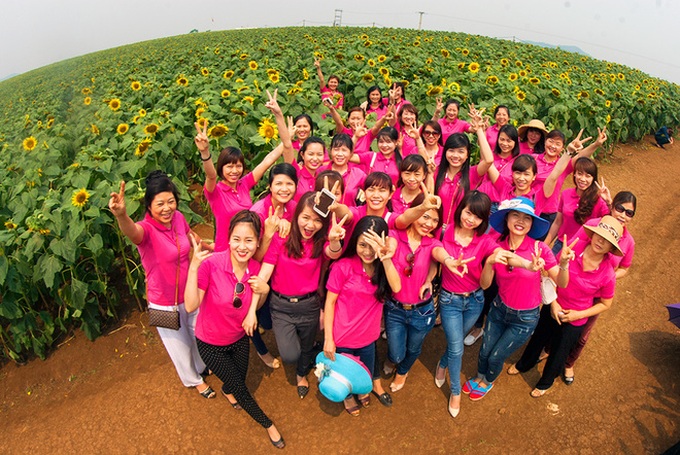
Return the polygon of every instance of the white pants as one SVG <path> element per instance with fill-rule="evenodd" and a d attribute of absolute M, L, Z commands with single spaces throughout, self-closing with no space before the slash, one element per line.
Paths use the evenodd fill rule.
<path fill-rule="evenodd" d="M 201 384 L 204 382 L 200 374 L 206 367 L 198 352 L 195 335 L 194 332 L 198 310 L 190 314 L 186 312 L 184 304 L 179 304 L 178 309 L 180 317 L 180 326 L 179 330 L 175 330 L 159 327 L 157 329 L 160 337 L 173 363 L 182 383 L 186 387 L 193 387 Z M 149 303 L 149 307 L 166 311 L 173 311 L 173 306 L 165 306 Z"/>

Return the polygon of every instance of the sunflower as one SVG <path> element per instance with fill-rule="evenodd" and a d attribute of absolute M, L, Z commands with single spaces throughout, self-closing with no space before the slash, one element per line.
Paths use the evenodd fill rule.
<path fill-rule="evenodd" d="M 587 92 L 588 91 L 582 90 L 577 94 L 577 98 L 580 99 L 585 99 L 589 98 L 589 93 Z"/>
<path fill-rule="evenodd" d="M 234 76 L 234 71 L 232 70 L 228 70 L 223 73 L 223 78 L 228 79 L 229 79 Z"/>
<path fill-rule="evenodd" d="M 605 121 L 607 124 L 610 123 L 611 119 L 611 115 L 608 114 L 605 118 Z"/>
<path fill-rule="evenodd" d="M 188 79 L 184 76 L 182 75 L 176 80 L 177 84 L 181 86 L 185 86 L 185 87 L 189 85 L 189 83 Z"/>
<path fill-rule="evenodd" d="M 129 125 L 125 123 L 122 123 L 118 125 L 117 129 L 117 133 L 120 135 L 124 135 L 129 129 Z"/>
<path fill-rule="evenodd" d="M 90 194 L 85 188 L 82 188 L 74 191 L 71 199 L 71 203 L 74 207 L 81 208 L 85 206 L 89 200 Z"/>
<path fill-rule="evenodd" d="M 144 109 L 140 109 L 138 112 L 139 117 L 145 117 L 147 113 L 148 112 Z"/>
<path fill-rule="evenodd" d="M 480 69 L 480 65 L 476 62 L 472 62 L 468 67 L 469 71 L 473 73 L 477 73 Z"/>
<path fill-rule="evenodd" d="M 17 225 L 10 220 L 4 223 L 5 228 L 9 230 L 13 230 L 17 228 Z"/>
<path fill-rule="evenodd" d="M 276 123 L 272 122 L 269 118 L 265 118 L 259 123 L 258 133 L 268 144 L 272 139 L 276 139 L 278 136 L 278 131 Z"/>
<path fill-rule="evenodd" d="M 540 83 L 540 79 L 537 77 L 533 77 L 529 79 L 529 82 L 534 85 L 538 85 Z"/>
<path fill-rule="evenodd" d="M 213 138 L 219 138 L 225 136 L 228 132 L 229 130 L 227 126 L 222 124 L 218 124 L 210 128 L 208 132 L 208 135 Z"/>
<path fill-rule="evenodd" d="M 433 59 L 430 57 L 429 56 L 426 60 L 426 64 L 429 65 L 431 65 L 433 63 Z"/>
<path fill-rule="evenodd" d="M 365 47 L 369 47 L 373 44 L 372 43 L 370 40 L 366 40 L 366 42 L 365 40 L 363 44 L 364 46 Z"/>
<path fill-rule="evenodd" d="M 205 112 L 205 108 L 201 107 L 199 107 L 195 112 L 195 117 L 198 118 L 202 117 L 203 113 Z"/>
<path fill-rule="evenodd" d="M 381 75 L 384 77 L 388 76 L 390 73 L 388 68 L 382 67 L 378 69 L 378 71 L 380 75 Z"/>
<path fill-rule="evenodd" d="M 150 135 L 154 135 L 158 130 L 158 125 L 154 123 L 148 124 L 150 125 L 145 126 L 144 130 L 145 134 Z"/>
<path fill-rule="evenodd" d="M 144 156 L 144 155 L 150 146 L 151 145 L 151 141 L 149 139 L 145 139 L 137 145 L 135 152 L 135 156 L 140 157 Z"/>
<path fill-rule="evenodd" d="M 509 60 L 506 58 L 502 58 L 500 61 L 501 65 L 504 67 L 508 66 L 509 64 Z"/>
<path fill-rule="evenodd" d="M 523 63 L 519 60 L 518 59 L 515 63 L 516 66 L 518 67 L 522 67 L 523 65 Z"/>
<path fill-rule="evenodd" d="M 625 81 L 625 77 L 623 73 L 618 73 L 617 75 L 618 79 L 623 81 L 624 79 Z"/>
<path fill-rule="evenodd" d="M 518 75 L 515 73 L 510 73 L 510 75 L 508 77 L 509 80 L 512 81 L 516 81 L 518 79 Z"/>
<path fill-rule="evenodd" d="M 519 76 L 522 77 L 526 77 L 527 75 L 527 74 L 526 70 L 520 70 L 519 72 Z"/>
<path fill-rule="evenodd" d="M 413 44 L 414 47 L 420 47 L 421 44 L 420 41 L 415 41 Z"/>
<path fill-rule="evenodd" d="M 121 106 L 121 102 L 120 99 L 116 98 L 114 98 L 110 100 L 108 104 L 109 108 L 113 111 L 115 111 L 119 110 Z"/>
<path fill-rule="evenodd" d="M 221 95 L 222 98 L 226 98 L 230 96 L 230 91 L 226 89 L 224 90 L 222 90 Z"/>
<path fill-rule="evenodd" d="M 251 96 L 245 96 L 243 99 L 243 101 L 250 103 L 252 106 L 254 102 L 254 98 Z"/>
<path fill-rule="evenodd" d="M 375 60 L 371 59 L 369 59 L 368 58 L 367 63 L 370 67 L 375 67 L 376 63 Z"/>
<path fill-rule="evenodd" d="M 463 62 L 459 62 L 457 66 L 459 70 L 463 70 L 465 68 L 466 64 Z"/>
<path fill-rule="evenodd" d="M 100 133 L 100 131 L 96 124 L 91 124 L 90 131 L 91 129 L 92 134 L 97 135 L 101 134 Z"/>
<path fill-rule="evenodd" d="M 37 145 L 37 141 L 35 137 L 31 136 L 23 140 L 23 146 L 24 150 L 28 151 L 32 151 Z"/>
<path fill-rule="evenodd" d="M 252 60 L 248 63 L 248 65 L 249 69 L 253 70 L 257 70 L 258 68 L 258 63 L 256 61 Z"/>
<path fill-rule="evenodd" d="M 611 107 L 611 102 L 610 100 L 606 100 L 605 103 L 605 107 L 607 107 L 607 108 Z"/>
<path fill-rule="evenodd" d="M 516 93 L 516 98 L 520 101 L 524 101 L 526 98 L 526 93 L 520 90 Z"/>
<path fill-rule="evenodd" d="M 242 53 L 243 54 L 240 54 L 239 58 L 241 59 L 239 60 L 244 60 L 248 58 L 248 54 L 244 53 Z"/>
<path fill-rule="evenodd" d="M 89 97 L 85 97 L 83 101 L 85 105 L 90 105 L 92 100 L 91 101 L 91 97 L 87 96 Z"/>
<path fill-rule="evenodd" d="M 50 116 L 49 115 L 46 125 L 48 129 L 52 127 L 54 123 L 55 119 L 54 117 Z"/>
<path fill-rule="evenodd" d="M 87 87 L 86 87 L 82 89 L 81 92 L 83 95 L 87 95 L 91 94 L 91 89 Z"/>
<path fill-rule="evenodd" d="M 553 88 L 551 91 L 552 95 L 556 97 L 560 97 L 561 93 L 560 92 L 557 88 Z"/>
<path fill-rule="evenodd" d="M 208 120 L 207 119 L 202 117 L 203 118 L 198 118 L 196 122 L 201 128 L 205 128 L 205 127 L 208 122 Z"/>
<path fill-rule="evenodd" d="M 498 77 L 494 75 L 490 75 L 492 76 L 488 76 L 486 80 L 486 84 L 490 85 L 494 85 L 498 83 L 499 81 Z"/>
<path fill-rule="evenodd" d="M 550 80 L 551 78 L 550 74 L 545 72 L 543 72 L 542 75 L 546 80 Z"/>
<path fill-rule="evenodd" d="M 602 89 L 598 88 L 596 88 L 595 91 L 595 93 L 601 96 L 604 96 L 605 94 L 605 93 Z"/>
<path fill-rule="evenodd" d="M 301 88 L 297 86 L 294 86 L 290 89 L 289 89 L 287 93 L 290 95 L 294 95 L 302 92 L 302 90 Z"/>
<path fill-rule="evenodd" d="M 456 93 L 460 92 L 460 85 L 456 82 L 452 82 L 452 83 L 448 85 L 448 88 L 451 92 Z"/>
<path fill-rule="evenodd" d="M 364 57 L 365 58 L 362 54 L 355 54 L 354 56 L 354 60 L 358 62 L 360 62 L 364 61 Z"/>
<path fill-rule="evenodd" d="M 367 73 L 362 76 L 362 80 L 366 82 L 371 82 L 375 79 L 373 75 L 369 73 Z"/>
<path fill-rule="evenodd" d="M 201 74 L 204 76 L 208 76 L 210 73 L 209 69 L 205 67 L 204 66 L 201 70 Z"/>
<path fill-rule="evenodd" d="M 308 80 L 310 76 L 308 71 L 304 68 L 303 67 L 302 75 L 303 73 L 303 78 L 304 80 Z"/>
<path fill-rule="evenodd" d="M 379 63 L 384 63 L 386 61 L 387 57 L 383 54 L 382 54 L 377 57 Z"/>
<path fill-rule="evenodd" d="M 369 38 L 367 34 L 362 34 L 360 37 L 361 40 L 364 41 L 368 40 Z"/>
<path fill-rule="evenodd" d="M 469 54 L 469 50 L 464 48 L 464 49 L 461 50 L 461 54 L 464 56 L 468 56 Z"/>
<path fill-rule="evenodd" d="M 131 84 L 131 89 L 134 91 L 139 91 L 141 88 L 141 83 L 138 81 L 133 81 Z"/>
<path fill-rule="evenodd" d="M 447 58 L 450 57 L 450 51 L 449 51 L 446 49 L 441 49 L 440 51 L 443 57 Z"/>
<path fill-rule="evenodd" d="M 271 82 L 275 83 L 275 84 L 279 82 L 280 80 L 280 76 L 278 72 L 271 74 L 268 76 Z"/>
<path fill-rule="evenodd" d="M 443 90 L 441 86 L 432 86 L 431 84 L 426 92 L 427 97 L 428 96 L 435 96 L 440 94 L 444 91 Z"/>

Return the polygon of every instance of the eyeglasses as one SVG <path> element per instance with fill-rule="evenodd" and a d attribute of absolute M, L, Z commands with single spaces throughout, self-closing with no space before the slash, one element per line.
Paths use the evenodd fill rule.
<path fill-rule="evenodd" d="M 425 130 L 424 132 L 423 130 L 423 135 L 426 136 L 438 136 L 441 134 L 435 131 L 429 130 Z"/>
<path fill-rule="evenodd" d="M 413 269 L 415 260 L 415 256 L 414 253 L 409 253 L 406 257 L 407 265 L 404 269 L 403 273 L 407 278 L 412 276 Z"/>
<path fill-rule="evenodd" d="M 626 217 L 633 218 L 635 214 L 635 210 L 625 209 L 625 207 L 621 204 L 616 204 L 614 207 L 615 210 L 620 213 L 625 213 Z"/>
<path fill-rule="evenodd" d="M 236 309 L 240 309 L 241 308 L 243 303 L 241 298 L 240 296 L 244 293 L 245 289 L 245 285 L 241 282 L 237 282 L 234 289 L 233 307 Z"/>

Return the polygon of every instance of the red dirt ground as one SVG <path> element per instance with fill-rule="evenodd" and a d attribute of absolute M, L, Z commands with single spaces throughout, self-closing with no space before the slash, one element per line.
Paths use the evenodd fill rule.
<path fill-rule="evenodd" d="M 575 371 L 577 381 L 569 388 L 559 381 L 541 400 L 528 395 L 539 374 L 536 370 L 519 377 L 502 374 L 493 390 L 484 400 L 474 403 L 463 397 L 461 414 L 455 421 L 447 413 L 448 384 L 440 390 L 433 385 L 433 369 L 445 346 L 442 328 L 435 328 L 426 340 L 423 354 L 411 371 L 405 389 L 393 395 L 394 407 L 383 408 L 374 397 L 371 406 L 354 419 L 344 412 L 341 404 L 333 404 L 321 396 L 313 380 L 310 395 L 302 402 L 296 395 L 293 370 L 268 370 L 251 350 L 251 366 L 248 378 L 249 388 L 285 437 L 288 452 L 347 453 L 451 453 L 659 453 L 680 440 L 680 331 L 670 323 L 664 305 L 680 301 L 677 258 L 680 254 L 680 237 L 676 234 L 680 221 L 678 170 L 680 166 L 680 145 L 664 151 L 652 146 L 649 138 L 642 143 L 617 147 L 599 169 L 613 193 L 628 188 L 638 196 L 638 211 L 630 227 L 638 245 L 632 270 L 619 284 L 613 308 L 602 316 Z M 273 451 L 265 432 L 244 413 L 233 410 L 222 397 L 209 401 L 181 385 L 155 330 L 147 328 L 147 315 L 134 312 L 115 331 L 90 343 L 80 331 L 43 361 L 35 360 L 24 366 L 9 364 L 0 369 L 0 410 L 4 439 L 0 451 L 8 453 L 233 453 Z M 468 377 L 475 371 L 479 343 L 466 350 L 462 373 Z M 272 350 L 277 350 L 271 332 L 264 336 Z M 207 381 L 218 391 L 220 382 L 212 375 Z"/>

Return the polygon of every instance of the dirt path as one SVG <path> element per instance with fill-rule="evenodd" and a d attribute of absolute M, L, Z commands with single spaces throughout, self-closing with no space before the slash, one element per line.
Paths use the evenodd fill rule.
<path fill-rule="evenodd" d="M 576 382 L 569 388 L 559 381 L 543 399 L 535 400 L 528 395 L 539 374 L 535 370 L 523 376 L 512 377 L 502 374 L 490 395 L 476 404 L 463 397 L 461 415 L 454 421 L 447 413 L 448 386 L 439 391 L 433 384 L 432 372 L 444 346 L 444 333 L 437 327 L 426 339 L 423 354 L 410 373 L 405 389 L 393 395 L 394 407 L 385 409 L 376 401 L 356 419 L 346 414 L 339 405 L 322 398 L 313 382 L 310 396 L 300 402 L 293 385 L 293 371 L 267 370 L 252 350 L 248 386 L 285 436 L 288 453 L 381 453 L 401 451 L 412 453 L 477 452 L 492 453 L 659 453 L 680 440 L 680 331 L 667 321 L 666 304 L 680 301 L 677 258 L 680 254 L 680 217 L 678 171 L 680 167 L 680 145 L 665 151 L 650 146 L 648 141 L 618 148 L 600 170 L 612 192 L 629 188 L 638 196 L 638 212 L 630 227 L 638 245 L 632 270 L 619 284 L 613 309 L 602 316 L 576 369 Z M 183 388 L 155 331 L 145 327 L 147 317 L 134 312 L 116 332 L 90 343 L 80 331 L 45 361 L 34 360 L 25 366 L 7 365 L 0 370 L 0 411 L 4 440 L 1 453 L 232 453 L 273 451 L 264 431 L 243 412 L 234 411 L 223 399 L 204 400 L 193 390 Z M 479 343 L 465 351 L 463 373 L 469 376 L 475 371 Z M 274 337 L 268 332 L 264 339 L 275 349 Z M 207 381 L 218 390 L 220 381 L 211 376 Z"/>

